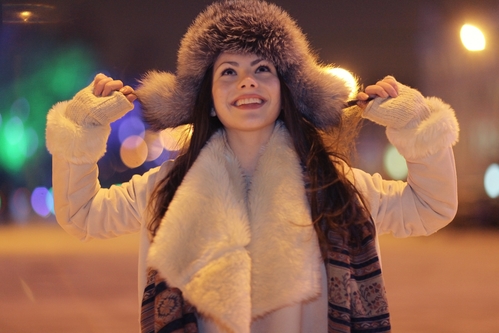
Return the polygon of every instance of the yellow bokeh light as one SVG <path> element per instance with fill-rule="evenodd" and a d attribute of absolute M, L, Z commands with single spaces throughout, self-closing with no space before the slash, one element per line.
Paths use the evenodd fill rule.
<path fill-rule="evenodd" d="M 184 144 L 189 140 L 192 133 L 192 125 L 182 125 L 175 128 L 169 128 L 162 131 L 161 134 L 162 139 L 164 148 L 170 151 L 176 151 L 181 149 Z"/>
<path fill-rule="evenodd" d="M 148 149 L 148 154 L 146 160 L 147 161 L 153 161 L 157 159 L 162 153 L 164 149 L 161 134 L 162 133 L 150 131 L 146 131 L 145 133 L 144 140 L 146 142 Z"/>
<path fill-rule="evenodd" d="M 470 51 L 480 51 L 485 49 L 486 43 L 485 37 L 481 30 L 473 25 L 468 24 L 464 24 L 461 29 L 460 34 L 461 40 L 466 49 Z"/>
<path fill-rule="evenodd" d="M 25 22 L 27 22 L 33 15 L 34 14 L 30 11 L 23 11 L 19 13 L 19 15 L 20 19 L 24 21 Z"/>
<path fill-rule="evenodd" d="M 353 98 L 357 95 L 358 89 L 358 84 L 357 80 L 353 74 L 347 70 L 339 67 L 335 67 L 331 68 L 326 69 L 329 73 L 342 79 L 346 82 L 347 87 L 350 89 L 350 93 L 349 98 Z"/>
<path fill-rule="evenodd" d="M 393 145 L 389 144 L 386 149 L 383 160 L 384 167 L 389 176 L 393 179 L 400 180 L 407 178 L 408 171 L 406 161 Z"/>
<path fill-rule="evenodd" d="M 127 167 L 132 168 L 136 168 L 140 166 L 145 162 L 148 155 L 148 148 L 146 143 L 140 136 L 132 135 L 124 140 L 120 148 L 120 156 L 123 162 Z"/>

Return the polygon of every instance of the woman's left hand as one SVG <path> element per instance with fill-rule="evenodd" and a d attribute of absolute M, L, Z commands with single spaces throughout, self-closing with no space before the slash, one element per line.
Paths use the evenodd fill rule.
<path fill-rule="evenodd" d="M 379 81 L 374 85 L 369 86 L 362 92 L 357 95 L 358 100 L 357 105 L 362 108 L 362 117 L 366 118 L 380 125 L 393 128 L 402 128 L 410 123 L 410 126 L 415 126 L 430 115 L 431 111 L 424 96 L 417 90 L 396 81 L 394 77 L 390 76 L 386 76 L 383 80 Z"/>
<path fill-rule="evenodd" d="M 359 102 L 358 104 L 363 110 L 367 105 L 368 101 L 367 101 L 370 97 L 373 98 L 379 97 L 383 98 L 392 97 L 398 97 L 398 85 L 396 79 L 392 76 L 386 76 L 385 78 L 377 82 L 376 84 L 367 86 L 363 92 L 359 92 L 356 97 Z"/>

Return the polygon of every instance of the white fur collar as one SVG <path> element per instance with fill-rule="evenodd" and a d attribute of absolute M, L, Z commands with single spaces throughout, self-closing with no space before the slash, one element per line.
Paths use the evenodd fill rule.
<path fill-rule="evenodd" d="M 310 212 L 302 178 L 302 170 L 288 134 L 283 125 L 278 124 L 257 166 L 247 198 L 244 179 L 238 162 L 226 143 L 222 132 L 217 133 L 209 141 L 188 173 L 175 195 L 156 235 L 148 256 L 148 264 L 157 269 L 170 285 L 181 289 L 185 298 L 195 306 L 200 314 L 213 320 L 223 328 L 236 332 L 249 332 L 251 321 L 277 309 L 316 297 L 320 291 L 320 253 L 316 235 L 311 223 Z"/>

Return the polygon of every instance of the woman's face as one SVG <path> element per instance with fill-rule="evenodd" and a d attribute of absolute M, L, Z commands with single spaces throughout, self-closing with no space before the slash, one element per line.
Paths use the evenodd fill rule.
<path fill-rule="evenodd" d="M 213 70 L 213 76 L 212 95 L 217 116 L 227 131 L 251 131 L 272 130 L 281 108 L 280 83 L 275 66 L 271 62 L 252 54 L 246 55 L 226 53 L 222 53 L 215 62 Z"/>

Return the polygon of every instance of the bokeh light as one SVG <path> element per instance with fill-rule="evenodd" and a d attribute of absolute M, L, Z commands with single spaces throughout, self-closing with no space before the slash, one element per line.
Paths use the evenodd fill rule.
<path fill-rule="evenodd" d="M 54 206 L 53 189 L 54 188 L 50 188 L 46 196 L 46 204 L 52 214 L 55 215 Z"/>
<path fill-rule="evenodd" d="M 11 115 L 17 117 L 23 121 L 25 121 L 28 119 L 30 112 L 30 105 L 27 99 L 23 97 L 22 97 L 13 102 L 11 108 L 10 113 L 11 111 Z"/>
<path fill-rule="evenodd" d="M 487 194 L 490 198 L 495 198 L 499 197 L 499 165 L 494 163 L 488 167 L 485 173 L 484 182 L 485 190 Z"/>
<path fill-rule="evenodd" d="M 62 97 L 59 100 L 64 100 L 70 98 L 78 91 L 89 84 L 88 79 L 89 76 L 96 71 L 92 53 L 91 53 L 89 48 L 78 45 L 72 45 L 67 48 L 62 50 L 59 56 L 52 59 L 52 62 L 51 66 L 46 66 L 43 73 L 41 73 L 50 83 L 49 88 L 58 95 Z"/>
<path fill-rule="evenodd" d="M 26 129 L 25 134 L 28 145 L 27 144 L 26 156 L 29 157 L 33 156 L 34 153 L 38 150 L 39 146 L 39 140 L 38 135 L 34 129 L 30 127 Z"/>
<path fill-rule="evenodd" d="M 125 139 L 120 148 L 120 156 L 122 161 L 127 167 L 132 168 L 136 168 L 140 166 L 145 162 L 148 155 L 148 150 L 147 145 L 143 138 L 136 135 L 132 135 Z"/>
<path fill-rule="evenodd" d="M 9 172 L 15 172 L 22 168 L 25 163 L 26 159 L 28 143 L 25 134 L 24 125 L 21 119 L 17 117 L 13 117 L 6 121 L 2 128 L 2 135 L 0 137 L 0 145 L 2 148 L 2 154 L 0 154 L 0 162 Z"/>
<path fill-rule="evenodd" d="M 384 158 L 383 161 L 384 167 L 387 173 L 392 179 L 399 180 L 406 179 L 408 171 L 406 162 L 402 155 L 401 155 L 393 145 L 389 144 L 385 150 Z"/>
<path fill-rule="evenodd" d="M 33 191 L 31 195 L 31 206 L 35 212 L 36 213 L 40 216 L 42 217 L 46 217 L 50 215 L 51 211 L 50 207 L 47 204 L 47 197 L 51 195 L 48 189 L 44 187 L 38 187 L 33 190 Z"/>
<path fill-rule="evenodd" d="M 120 143 L 123 143 L 128 137 L 133 136 L 139 136 L 144 139 L 145 126 L 142 120 L 137 116 L 132 115 L 130 116 L 126 116 L 120 120 L 118 131 L 118 136 Z"/>
<path fill-rule="evenodd" d="M 0 157 L 0 169 L 16 177 L 23 168 L 29 170 L 41 162 L 33 159 L 42 157 L 37 153 L 44 144 L 44 135 L 47 112 L 54 103 L 71 98 L 81 87 L 88 85 L 87 78 L 95 69 L 92 52 L 87 48 L 78 44 L 71 44 L 57 48 L 47 48 L 38 42 L 34 44 L 26 42 L 18 53 L 17 61 L 22 65 L 14 72 L 4 68 L 5 75 L 0 82 L 0 108 L 1 112 L 0 131 L 0 146 L 2 150 Z M 19 96 L 19 92 L 24 92 L 24 96 Z M 29 164 L 30 160 L 36 163 Z M 8 53 L 2 56 L 7 57 Z"/>
<path fill-rule="evenodd" d="M 8 120 L 5 125 L 4 131 L 3 131 L 8 144 L 14 145 L 21 141 L 24 135 L 24 125 L 21 119 L 15 116 Z"/>
<path fill-rule="evenodd" d="M 485 49 L 486 44 L 486 40 L 484 35 L 480 29 L 475 26 L 468 24 L 464 24 L 461 29 L 460 34 L 461 40 L 466 49 L 470 51 L 481 51 Z"/>
<path fill-rule="evenodd" d="M 164 148 L 170 151 L 179 151 L 184 143 L 184 140 L 189 140 L 192 133 L 192 125 L 183 125 L 175 128 L 171 128 L 161 131 L 161 135 Z"/>
<path fill-rule="evenodd" d="M 162 139 L 161 134 L 157 132 L 147 131 L 146 130 L 144 139 L 146 143 L 148 148 L 148 152 L 147 156 L 146 161 L 153 161 L 160 157 L 164 150 L 164 147 Z"/>

